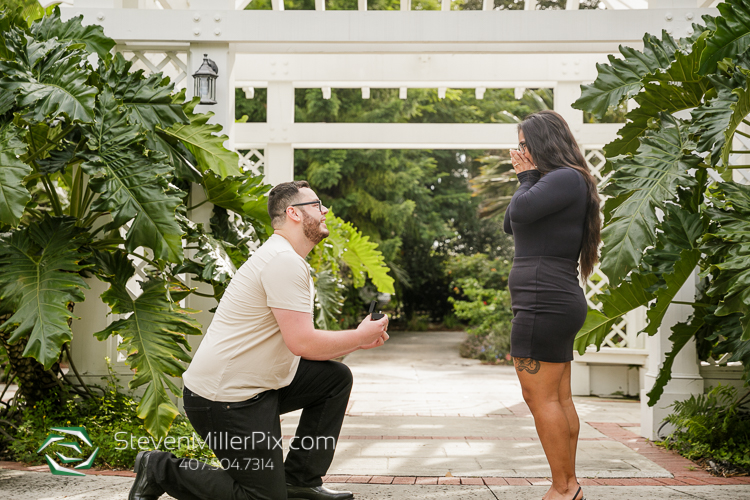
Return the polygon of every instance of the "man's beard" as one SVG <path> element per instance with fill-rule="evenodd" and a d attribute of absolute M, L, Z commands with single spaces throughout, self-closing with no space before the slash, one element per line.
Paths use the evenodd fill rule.
<path fill-rule="evenodd" d="M 316 245 L 329 235 L 329 229 L 321 227 L 321 222 L 320 218 L 313 217 L 302 211 L 303 219 L 303 231 L 305 236 Z"/>

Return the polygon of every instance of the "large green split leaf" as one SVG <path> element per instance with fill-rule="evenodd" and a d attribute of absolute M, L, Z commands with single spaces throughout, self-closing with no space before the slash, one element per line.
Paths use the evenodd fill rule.
<path fill-rule="evenodd" d="M 123 108 L 130 115 L 128 120 L 150 132 L 154 132 L 157 127 L 168 128 L 178 123 L 186 125 L 189 121 L 183 110 L 181 104 L 173 101 L 172 93 L 174 85 L 164 78 L 161 73 L 155 73 L 145 78 L 142 70 L 131 72 L 132 62 L 127 61 L 119 52 L 108 63 L 100 68 L 101 77 L 111 89 L 116 99 L 122 101 Z"/>
<path fill-rule="evenodd" d="M 701 158 L 686 152 L 692 149 L 693 144 L 688 140 L 687 125 L 669 115 L 661 114 L 661 128 L 653 134 L 643 138 L 636 157 L 622 156 L 611 159 L 615 171 L 609 183 L 616 187 L 618 193 L 614 202 L 615 206 L 602 233 L 604 244 L 601 268 L 615 286 L 632 270 L 640 264 L 645 249 L 655 243 L 657 219 L 656 208 L 664 209 L 664 202 L 675 199 L 679 187 L 689 187 L 695 185 L 696 179 L 687 172 L 701 164 Z"/>
<path fill-rule="evenodd" d="M 206 171 L 203 175 L 202 182 L 208 201 L 216 205 L 232 211 L 241 216 L 260 223 L 258 228 L 270 235 L 273 231 L 267 209 L 267 198 L 265 194 L 270 190 L 271 186 L 263 183 L 263 176 L 246 173 L 237 176 L 221 177 L 212 171 Z"/>
<path fill-rule="evenodd" d="M 658 375 L 652 388 L 647 394 L 649 397 L 648 406 L 654 406 L 658 401 L 663 393 L 665 387 L 672 377 L 672 366 L 677 356 L 689 341 L 693 339 L 698 331 L 704 326 L 702 315 L 694 315 L 688 323 L 678 323 L 672 327 L 672 333 L 669 337 L 669 341 L 672 342 L 672 349 L 666 355 Z"/>
<path fill-rule="evenodd" d="M 575 339 L 574 347 L 582 356 L 589 345 L 595 345 L 598 349 L 615 324 L 621 320 L 622 316 L 636 308 L 645 305 L 653 298 L 653 294 L 648 291 L 658 280 L 653 274 L 632 274 L 629 281 L 623 281 L 617 288 L 608 291 L 600 296 L 602 307 L 601 312 L 593 309 L 589 309 L 585 322 Z"/>
<path fill-rule="evenodd" d="M 95 124 L 91 127 L 92 131 L 89 147 L 93 147 L 94 151 L 83 155 L 86 160 L 82 165 L 85 172 L 91 176 L 90 188 L 101 196 L 92 204 L 92 210 L 111 213 L 112 221 L 110 228 L 118 228 L 132 220 L 126 236 L 126 247 L 130 252 L 141 246 L 151 248 L 156 258 L 180 263 L 183 257 L 182 244 L 182 230 L 176 220 L 175 211 L 182 200 L 172 192 L 168 183 L 172 168 L 166 163 L 164 155 L 154 151 L 146 153 L 137 141 L 137 132 L 133 131 L 116 100 L 109 92 L 105 90 L 100 97 Z"/>
<path fill-rule="evenodd" d="M 708 44 L 701 59 L 700 72 L 705 75 L 716 72 L 719 62 L 726 58 L 734 59 L 747 51 L 750 46 L 750 0 L 728 0 L 719 3 L 717 7 L 721 15 L 715 18 L 716 27 L 714 33 L 708 40 Z"/>
<path fill-rule="evenodd" d="M 718 229 L 706 236 L 706 240 L 715 239 L 723 240 L 728 251 L 723 261 L 713 264 L 710 270 L 715 276 L 706 294 L 711 297 L 720 297 L 721 301 L 715 313 L 716 316 L 726 316 L 736 313 L 742 313 L 741 321 L 743 329 L 742 340 L 750 340 L 750 187 L 732 182 L 723 182 L 715 192 L 722 194 L 724 198 L 723 206 L 719 203 L 721 209 L 713 209 L 710 213 L 714 221 L 718 223 Z"/>
<path fill-rule="evenodd" d="M 36 121 L 44 121 L 62 114 L 74 121 L 89 122 L 93 121 L 95 100 L 97 89 L 87 84 L 89 70 L 83 66 L 87 53 L 82 50 L 73 49 L 52 39 L 44 42 L 38 42 L 23 33 L 15 33 L 6 38 L 6 47 L 14 53 L 14 60 L 0 61 L 0 88 L 13 91 L 17 94 L 16 102 L 19 107 L 25 108 L 30 118 Z"/>
<path fill-rule="evenodd" d="M 574 108 L 588 111 L 601 120 L 609 108 L 616 106 L 626 99 L 630 98 L 639 92 L 643 85 L 643 79 L 645 75 L 657 73 L 661 69 L 667 68 L 675 58 L 675 53 L 679 48 L 676 41 L 664 31 L 662 40 L 648 33 L 643 37 L 644 48 L 643 52 L 624 46 L 619 48 L 624 59 L 619 59 L 612 55 L 608 56 L 609 64 L 597 64 L 598 76 L 594 83 L 581 86 L 581 97 L 573 104 Z"/>
<path fill-rule="evenodd" d="M 341 257 L 350 268 L 355 288 L 359 288 L 365 285 L 366 278 L 368 275 L 379 292 L 394 294 L 394 279 L 386 273 L 390 270 L 385 264 L 383 256 L 378 250 L 377 243 L 372 242 L 352 225 L 329 212 L 326 218 L 326 224 L 329 228 L 330 234 L 323 244 L 331 244 L 335 255 Z"/>
<path fill-rule="evenodd" d="M 84 298 L 83 289 L 89 288 L 78 273 L 85 268 L 80 262 L 87 256 L 80 248 L 89 242 L 88 232 L 75 226 L 75 219 L 46 217 L 41 221 L 0 236 L 0 297 L 13 305 L 14 313 L 0 328 L 6 331 L 15 327 L 9 342 L 14 343 L 23 338 L 29 337 L 23 355 L 35 358 L 48 369 L 59 359 L 61 346 L 72 338 L 69 320 L 74 317 L 67 307 L 69 303 L 81 302 Z"/>
<path fill-rule="evenodd" d="M 165 437 L 172 422 L 179 412 L 169 396 L 169 392 L 179 396 L 180 391 L 170 377 L 180 377 L 185 370 L 183 362 L 190 362 L 190 357 L 186 351 L 191 350 L 185 335 L 197 335 L 201 333 L 200 326 L 189 313 L 196 312 L 180 308 L 171 296 L 168 282 L 154 279 L 141 283 L 142 293 L 133 299 L 125 286 L 135 270 L 124 252 L 101 254 L 99 262 L 103 271 L 102 278 L 112 285 L 101 297 L 111 308 L 113 314 L 129 315 L 124 319 L 117 320 L 95 336 L 101 341 L 113 335 L 121 335 L 122 341 L 119 348 L 127 352 L 127 361 L 135 375 L 129 385 L 132 390 L 146 384 L 145 390 L 138 407 L 138 416 L 145 420 L 144 424 L 147 431 L 156 437 Z"/>
<path fill-rule="evenodd" d="M 336 272 L 329 268 L 314 273 L 315 289 L 315 298 L 317 313 L 315 320 L 315 324 L 320 328 L 327 330 L 335 330 L 340 328 L 337 323 L 340 316 L 344 301 L 344 292 L 346 288 L 342 283 Z"/>
<path fill-rule="evenodd" d="M 102 26 L 94 24 L 87 26 L 82 25 L 83 16 L 74 17 L 65 22 L 61 21 L 59 8 L 55 8 L 51 14 L 40 19 L 31 25 L 30 30 L 35 39 L 40 40 L 55 39 L 60 42 L 71 42 L 77 44 L 85 44 L 87 52 L 98 54 L 100 58 L 105 58 L 116 44 L 114 40 L 104 35 L 104 30 Z"/>
<path fill-rule="evenodd" d="M 700 57 L 705 47 L 705 40 L 708 33 L 704 31 L 687 53 L 679 49 L 675 54 L 674 62 L 665 70 L 653 75 L 644 75 L 643 90 L 633 98 L 640 105 L 627 114 L 628 123 L 618 132 L 619 138 L 605 146 L 605 153 L 608 159 L 619 155 L 635 153 L 640 143 L 640 138 L 661 113 L 674 113 L 678 111 L 694 108 L 701 105 L 705 94 L 712 86 L 711 82 L 698 72 Z"/>
<path fill-rule="evenodd" d="M 24 184 L 24 178 L 31 173 L 31 168 L 17 157 L 25 153 L 25 146 L 21 138 L 25 132 L 17 128 L 11 122 L 3 124 L 0 128 L 0 222 L 13 226 L 18 226 L 26 205 L 31 199 L 30 193 Z"/>
<path fill-rule="evenodd" d="M 693 273 L 700 259 L 699 240 L 703 236 L 704 226 L 700 214 L 687 212 L 674 205 L 667 205 L 665 219 L 660 227 L 661 231 L 654 251 L 650 251 L 645 260 L 650 257 L 650 263 L 663 271 L 660 277 L 665 284 L 656 291 L 656 301 L 648 310 L 647 317 L 649 322 L 644 331 L 650 335 L 656 334 L 669 307 L 677 294 Z"/>
<path fill-rule="evenodd" d="M 201 234 L 198 240 L 199 251 L 196 253 L 194 258 L 200 261 L 204 265 L 199 275 L 205 282 L 228 282 L 235 274 L 237 269 L 228 252 L 228 243 L 215 238 L 210 234 Z"/>
<path fill-rule="evenodd" d="M 230 151 L 224 147 L 224 143 L 228 138 L 224 135 L 216 135 L 222 131 L 221 125 L 207 123 L 214 113 L 198 114 L 192 112 L 198 102 L 197 98 L 183 105 L 184 110 L 190 121 L 188 124 L 177 123 L 166 129 L 161 131 L 162 134 L 180 140 L 195 158 L 200 171 L 210 170 L 219 175 L 222 179 L 228 176 L 237 176 L 242 175 L 239 165 L 239 158 L 236 152 Z"/>
<path fill-rule="evenodd" d="M 10 33 L 12 29 L 16 29 L 22 27 L 26 24 L 24 18 L 21 14 L 20 9 L 5 9 L 0 12 L 0 30 L 3 34 Z M 6 47 L 6 36 L 0 36 L 0 60 L 9 60 L 15 57 L 14 52 Z"/>
<path fill-rule="evenodd" d="M 710 161 L 712 166 L 717 167 L 720 159 L 723 167 L 728 166 L 734 134 L 737 128 L 750 111 L 750 94 L 749 89 L 750 79 L 747 75 L 748 71 L 738 70 L 731 79 L 714 75 L 708 77 L 717 91 L 716 97 L 696 109 L 692 113 L 693 126 L 690 131 L 698 136 L 697 145 L 697 152 L 710 152 Z"/>

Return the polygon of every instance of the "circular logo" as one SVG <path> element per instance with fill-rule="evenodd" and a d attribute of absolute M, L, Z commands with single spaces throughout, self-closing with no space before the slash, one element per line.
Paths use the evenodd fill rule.
<path fill-rule="evenodd" d="M 80 469 L 90 469 L 99 451 L 98 446 L 91 453 L 90 451 L 94 446 L 84 427 L 53 427 L 43 443 L 36 453 L 40 453 L 46 449 L 45 458 L 53 475 L 84 476 Z M 74 464 L 73 468 L 65 467 Z"/>

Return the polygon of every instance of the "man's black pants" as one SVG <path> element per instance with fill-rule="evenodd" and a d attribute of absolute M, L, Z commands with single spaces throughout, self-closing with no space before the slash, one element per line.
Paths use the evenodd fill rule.
<path fill-rule="evenodd" d="M 166 493 L 180 500 L 287 500 L 286 483 L 298 486 L 319 486 L 332 461 L 352 387 L 352 374 L 346 365 L 332 361 L 310 361 L 302 359 L 292 383 L 288 386 L 278 390 L 268 390 L 249 400 L 241 402 L 215 402 L 202 398 L 185 387 L 184 394 L 185 412 L 196 431 L 209 445 L 222 464 L 222 468 L 211 467 L 195 459 L 178 459 L 172 453 L 159 452 L 150 454 L 148 466 L 148 480 L 159 485 Z M 287 458 L 283 461 L 282 435 L 279 415 L 303 408 L 295 438 L 290 442 Z"/>

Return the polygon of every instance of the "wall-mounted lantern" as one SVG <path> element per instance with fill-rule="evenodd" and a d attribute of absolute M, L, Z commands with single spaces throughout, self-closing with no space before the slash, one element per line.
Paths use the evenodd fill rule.
<path fill-rule="evenodd" d="M 205 105 L 212 105 L 217 104 L 216 97 L 216 80 L 218 76 L 218 67 L 214 61 L 208 58 L 207 54 L 204 54 L 203 62 L 199 69 L 193 74 L 195 86 L 194 91 L 194 95 L 200 97 L 200 104 Z"/>

